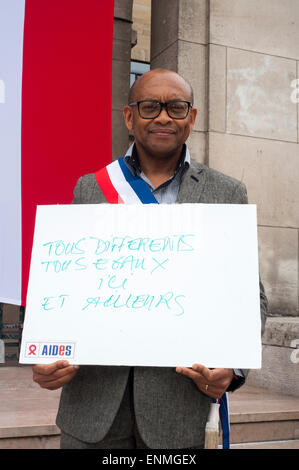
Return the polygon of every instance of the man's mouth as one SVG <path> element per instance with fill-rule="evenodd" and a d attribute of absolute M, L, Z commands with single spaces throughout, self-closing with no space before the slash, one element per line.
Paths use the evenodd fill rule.
<path fill-rule="evenodd" d="M 173 134 L 176 132 L 172 129 L 166 128 L 156 128 L 152 130 L 149 132 L 153 133 L 158 136 L 168 136 Z"/>

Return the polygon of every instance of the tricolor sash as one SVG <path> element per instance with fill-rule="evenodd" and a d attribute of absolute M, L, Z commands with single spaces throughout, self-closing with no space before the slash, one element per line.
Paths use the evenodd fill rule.
<path fill-rule="evenodd" d="M 158 203 L 155 197 L 146 183 L 141 177 L 133 175 L 126 165 L 123 157 L 122 157 L 101 169 L 94 174 L 97 182 L 105 197 L 108 203 L 115 204 L 143 204 Z M 223 449 L 229 448 L 229 417 L 228 408 L 227 395 L 225 392 L 218 402 L 220 406 L 219 410 L 221 425 L 223 433 Z"/>
<path fill-rule="evenodd" d="M 95 178 L 105 197 L 108 203 L 115 204 L 148 204 L 159 203 L 155 197 L 146 183 L 141 177 L 133 175 L 126 165 L 123 156 L 95 173 Z"/>

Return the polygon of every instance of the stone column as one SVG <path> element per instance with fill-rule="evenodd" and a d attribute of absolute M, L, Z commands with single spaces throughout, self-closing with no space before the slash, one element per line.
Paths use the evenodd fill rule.
<path fill-rule="evenodd" d="M 207 148 L 208 110 L 208 82 L 207 78 L 208 68 L 208 0 L 172 0 L 168 1 L 152 0 L 151 30 L 151 68 L 166 68 L 177 72 L 190 82 L 194 90 L 194 106 L 198 108 L 197 120 L 193 131 L 187 142 L 193 158 L 206 164 L 208 159 Z"/>
<path fill-rule="evenodd" d="M 123 155 L 128 146 L 129 138 L 128 132 L 124 123 L 122 111 L 125 104 L 127 104 L 127 99 L 130 86 L 130 68 L 131 52 L 132 30 L 132 8 L 133 0 L 115 0 L 114 13 L 113 42 L 112 77 L 112 158 L 116 159 Z"/>

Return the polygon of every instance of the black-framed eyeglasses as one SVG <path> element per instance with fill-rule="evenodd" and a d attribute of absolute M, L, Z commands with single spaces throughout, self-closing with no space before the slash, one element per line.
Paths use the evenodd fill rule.
<path fill-rule="evenodd" d="M 147 99 L 149 100 L 143 100 L 131 103 L 129 103 L 129 106 L 137 105 L 139 114 L 141 118 L 146 119 L 153 119 L 157 118 L 160 114 L 163 108 L 165 108 L 167 113 L 170 118 L 175 119 L 185 119 L 188 115 L 189 111 L 192 106 L 191 102 L 183 100 L 172 100 L 164 103 L 156 100 Z"/>

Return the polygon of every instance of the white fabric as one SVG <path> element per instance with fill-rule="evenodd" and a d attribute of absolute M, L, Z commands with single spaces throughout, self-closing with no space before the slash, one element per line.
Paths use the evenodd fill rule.
<path fill-rule="evenodd" d="M 21 301 L 21 105 L 22 83 L 23 43 L 25 0 L 0 0 L 0 127 L 0 172 L 1 176 L 0 193 L 0 302 L 20 305 Z"/>

